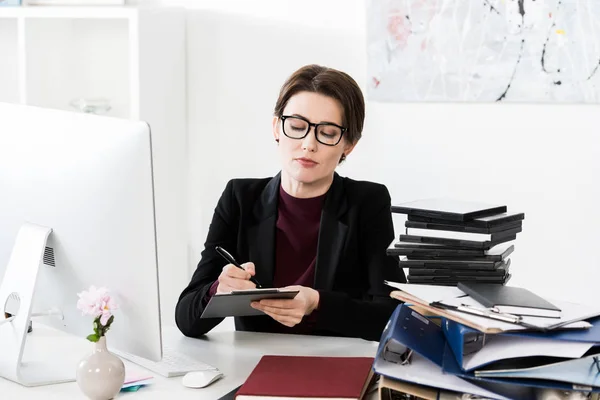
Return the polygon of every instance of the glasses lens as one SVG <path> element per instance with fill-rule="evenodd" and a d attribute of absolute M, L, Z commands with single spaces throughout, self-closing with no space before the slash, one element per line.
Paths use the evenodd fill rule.
<path fill-rule="evenodd" d="M 304 137 L 308 129 L 308 123 L 301 119 L 293 117 L 287 117 L 284 122 L 283 128 L 286 135 L 292 138 L 300 138 Z"/>
<path fill-rule="evenodd" d="M 319 141 L 325 144 L 334 145 L 338 143 L 342 134 L 342 130 L 339 127 L 331 125 L 320 125 L 317 132 L 317 136 Z"/>

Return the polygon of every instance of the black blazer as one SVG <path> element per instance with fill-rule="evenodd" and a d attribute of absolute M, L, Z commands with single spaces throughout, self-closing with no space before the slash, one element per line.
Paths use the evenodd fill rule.
<path fill-rule="evenodd" d="M 386 255 L 386 249 L 395 237 L 390 210 L 391 204 L 389 192 L 384 185 L 341 177 L 336 173 L 324 201 L 319 233 L 314 288 L 320 292 L 320 301 L 314 334 L 355 337 L 378 341 L 387 321 L 399 302 L 389 297 L 391 289 L 384 284 L 384 280 L 405 282 L 405 277 L 395 258 Z M 176 324 L 185 336 L 200 337 L 221 322 L 222 318 L 200 319 L 205 304 L 202 300 L 226 263 L 215 251 L 215 246 L 223 246 L 240 262 L 253 261 L 256 268 L 256 279 L 265 287 L 271 287 L 274 274 L 276 226 L 280 178 L 280 173 L 273 178 L 257 179 L 236 179 L 229 181 L 216 207 L 199 264 L 188 286 L 180 295 L 176 308 Z M 235 329 L 247 331 L 274 331 L 273 326 L 280 323 L 266 316 L 235 317 Z"/>

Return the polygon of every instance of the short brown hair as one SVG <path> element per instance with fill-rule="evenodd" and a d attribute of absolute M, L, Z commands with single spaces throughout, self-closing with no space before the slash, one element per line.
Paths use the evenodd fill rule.
<path fill-rule="evenodd" d="M 343 72 L 330 68 L 313 64 L 302 67 L 293 73 L 282 86 L 273 112 L 276 117 L 281 117 L 289 99 L 297 93 L 305 91 L 319 93 L 337 100 L 343 107 L 342 125 L 347 128 L 344 139 L 353 145 L 361 138 L 365 114 L 365 107 L 364 98 L 361 90 L 353 78 Z"/>

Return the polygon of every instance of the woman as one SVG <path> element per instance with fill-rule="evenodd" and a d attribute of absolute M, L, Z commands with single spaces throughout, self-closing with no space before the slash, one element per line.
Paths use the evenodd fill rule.
<path fill-rule="evenodd" d="M 199 319 L 211 296 L 218 292 L 255 288 L 251 275 L 265 287 L 284 287 L 300 291 L 294 299 L 253 301 L 252 306 L 266 315 L 235 318 L 236 330 L 359 337 L 369 340 L 378 340 L 397 302 L 389 297 L 390 290 L 384 284 L 384 280 L 405 282 L 404 274 L 394 259 L 386 255 L 386 248 L 394 238 L 389 191 L 383 185 L 340 177 L 335 171 L 336 166 L 349 156 L 360 138 L 364 120 L 364 100 L 361 90 L 352 78 L 343 72 L 310 64 L 296 71 L 282 87 L 274 110 L 273 131 L 282 166 L 281 172 L 273 178 L 259 179 L 236 179 L 229 181 L 216 207 L 200 261 L 190 283 L 180 296 L 176 309 L 176 323 L 184 335 L 198 337 L 208 332 L 223 319 Z M 243 270 L 225 262 L 215 250 L 216 245 L 225 248 L 240 262 L 246 261 Z"/>

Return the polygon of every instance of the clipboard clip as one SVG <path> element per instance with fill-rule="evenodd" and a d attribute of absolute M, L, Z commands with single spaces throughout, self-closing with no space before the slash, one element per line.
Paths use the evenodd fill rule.
<path fill-rule="evenodd" d="M 502 313 L 496 308 L 484 309 L 471 306 L 466 304 L 462 304 L 458 306 L 450 305 L 437 301 L 430 304 L 431 306 L 449 310 L 458 311 L 470 314 L 488 318 L 510 323 L 518 325 L 522 323 L 522 317 L 520 316 L 510 314 Z"/>

